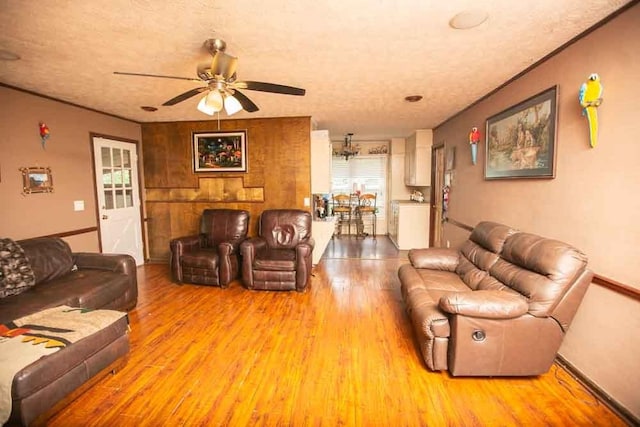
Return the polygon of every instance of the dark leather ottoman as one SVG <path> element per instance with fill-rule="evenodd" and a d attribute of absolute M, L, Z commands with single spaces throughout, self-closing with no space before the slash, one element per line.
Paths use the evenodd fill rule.
<path fill-rule="evenodd" d="M 15 375 L 12 385 L 12 411 L 8 425 L 30 425 L 43 423 L 50 417 L 108 373 L 114 371 L 124 365 L 129 348 L 128 329 L 128 317 L 124 316 L 107 327 L 65 347 L 59 351 L 40 359 L 24 368 Z"/>

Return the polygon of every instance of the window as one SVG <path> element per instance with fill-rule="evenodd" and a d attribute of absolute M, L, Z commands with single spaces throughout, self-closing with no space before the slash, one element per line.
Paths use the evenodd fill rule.
<path fill-rule="evenodd" d="M 359 187 L 362 193 L 376 193 L 377 197 L 376 202 L 378 221 L 385 218 L 386 204 L 386 195 L 387 155 L 376 155 L 374 156 L 358 156 L 350 158 L 348 161 L 341 157 L 334 157 L 332 160 L 332 180 L 331 193 L 336 194 L 343 193 L 348 194 L 353 193 Z"/>

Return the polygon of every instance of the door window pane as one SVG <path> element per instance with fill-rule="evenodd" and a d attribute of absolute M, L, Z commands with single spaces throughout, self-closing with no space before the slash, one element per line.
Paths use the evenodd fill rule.
<path fill-rule="evenodd" d="M 112 186 L 112 176 L 111 169 L 103 169 L 102 174 L 102 178 L 103 186 L 106 188 L 111 188 Z"/>
<path fill-rule="evenodd" d="M 113 152 L 113 166 L 116 167 L 121 167 L 122 165 L 122 159 L 121 150 L 119 149 L 115 149 L 114 147 Z"/>
<path fill-rule="evenodd" d="M 102 163 L 103 167 L 109 167 L 111 166 L 111 162 L 110 149 L 106 147 L 102 147 L 101 150 Z"/>
<path fill-rule="evenodd" d="M 133 203 L 132 190 L 128 189 L 126 190 L 125 191 L 125 201 L 126 207 L 132 207 L 133 205 Z"/>
<path fill-rule="evenodd" d="M 122 190 L 116 190 L 115 193 L 116 208 L 123 208 L 125 207 L 124 203 L 124 195 Z"/>
<path fill-rule="evenodd" d="M 104 190 L 105 206 L 104 208 L 108 210 L 114 209 L 113 192 L 112 190 Z"/>
<path fill-rule="evenodd" d="M 114 170 L 113 174 L 113 178 L 115 186 L 115 187 L 119 188 L 122 187 L 122 171 L 120 170 Z"/>
<path fill-rule="evenodd" d="M 126 150 L 126 149 L 122 151 L 123 157 L 123 166 L 127 168 L 130 168 L 131 166 L 131 161 L 130 150 Z"/>
<path fill-rule="evenodd" d="M 123 183 L 125 186 L 126 187 L 131 187 L 131 170 L 129 169 L 123 169 L 122 171 Z"/>

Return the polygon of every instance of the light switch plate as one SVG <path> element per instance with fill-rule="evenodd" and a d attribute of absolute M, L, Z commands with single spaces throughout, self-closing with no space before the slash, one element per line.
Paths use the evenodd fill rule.
<path fill-rule="evenodd" d="M 74 201 L 74 211 L 84 211 L 85 208 L 83 200 L 76 200 L 78 201 Z"/>
<path fill-rule="evenodd" d="M 304 205 L 305 207 L 309 207 L 310 205 L 310 199 L 309 197 L 305 197 L 304 200 Z"/>

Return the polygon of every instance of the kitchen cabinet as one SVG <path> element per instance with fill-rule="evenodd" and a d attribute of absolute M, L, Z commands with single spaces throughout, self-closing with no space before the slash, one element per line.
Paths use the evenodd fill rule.
<path fill-rule="evenodd" d="M 424 248 L 429 247 L 430 204 L 407 201 L 398 201 L 396 200 L 391 202 L 391 213 L 392 219 L 389 224 L 390 228 L 388 232 L 390 238 L 396 247 L 401 250 L 407 250 L 415 248 Z"/>
<path fill-rule="evenodd" d="M 433 143 L 433 133 L 431 129 L 418 130 L 413 134 L 407 138 L 405 150 L 405 185 L 410 186 L 418 186 L 422 187 L 431 185 L 431 151 Z"/>
<path fill-rule="evenodd" d="M 331 190 L 332 147 L 328 130 L 316 130 L 311 132 L 311 193 L 329 194 Z"/>
<path fill-rule="evenodd" d="M 312 237 L 314 238 L 315 244 L 312 256 L 312 264 L 317 266 L 328 244 L 334 233 L 336 217 L 330 216 L 323 220 L 314 220 L 312 223 Z"/>

